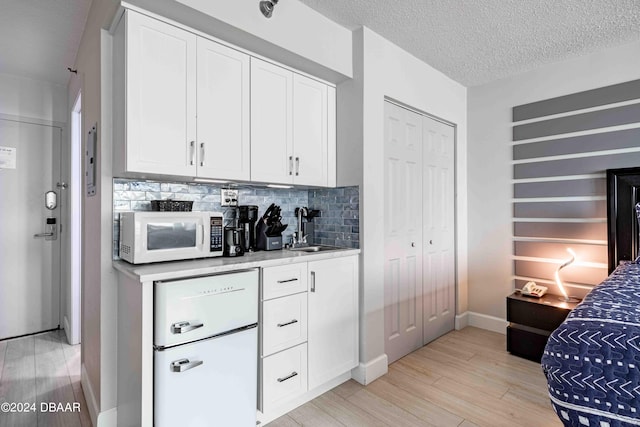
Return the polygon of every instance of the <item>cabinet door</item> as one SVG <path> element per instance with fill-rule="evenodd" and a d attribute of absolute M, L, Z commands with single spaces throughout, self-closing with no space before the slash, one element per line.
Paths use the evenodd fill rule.
<path fill-rule="evenodd" d="M 309 389 L 312 389 L 354 368 L 358 363 L 358 258 L 354 256 L 341 258 L 309 262 L 308 266 L 309 276 L 308 311 L 308 343 Z"/>
<path fill-rule="evenodd" d="M 293 178 L 292 129 L 292 107 L 293 73 L 280 67 L 251 57 L 251 181 L 278 183 L 291 183 Z"/>
<path fill-rule="evenodd" d="M 250 176 L 249 103 L 249 56 L 243 53 L 206 39 L 198 38 L 197 46 L 197 173 L 199 177 L 226 179 L 249 180 Z"/>
<path fill-rule="evenodd" d="M 294 183 L 302 185 L 327 186 L 328 132 L 327 85 L 298 74 L 294 74 L 293 79 L 293 135 L 294 157 Z"/>
<path fill-rule="evenodd" d="M 126 106 L 127 110 L 126 155 L 126 170 L 135 172 L 194 176 L 196 171 L 194 156 L 196 108 L 196 36 L 181 29 L 134 12 L 129 11 L 127 15 L 127 63 Z"/>

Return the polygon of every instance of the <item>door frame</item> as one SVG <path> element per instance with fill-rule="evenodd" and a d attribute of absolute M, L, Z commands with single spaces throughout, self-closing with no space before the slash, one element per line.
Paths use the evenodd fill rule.
<path fill-rule="evenodd" d="M 455 310 L 454 317 L 454 330 L 457 322 L 459 294 L 458 254 L 458 235 L 459 231 L 458 214 L 458 201 L 457 197 L 458 191 L 458 125 L 455 123 L 416 108 L 388 96 L 384 96 L 383 102 L 387 102 L 415 113 L 422 116 L 429 118 L 444 124 L 453 128 L 453 174 L 454 178 L 453 182 L 454 196 L 453 208 L 454 220 L 454 248 L 454 275 L 455 297 L 454 306 Z M 383 196 L 386 198 L 386 194 Z M 386 337 L 385 344 L 386 346 Z M 424 338 L 424 330 L 423 335 Z"/>
<path fill-rule="evenodd" d="M 68 123 L 69 128 L 68 137 L 65 141 L 67 149 L 65 153 L 66 171 L 65 181 L 68 185 L 65 191 L 66 196 L 65 205 L 69 213 L 66 217 L 67 232 L 64 236 L 66 243 L 63 247 L 62 261 L 65 274 L 63 284 L 65 300 L 62 323 L 68 343 L 72 345 L 80 344 L 82 335 L 82 303 L 82 245 L 83 185 L 82 163 L 83 159 L 83 143 L 84 127 L 82 111 L 83 74 L 71 75 L 67 89 L 68 103 Z"/>

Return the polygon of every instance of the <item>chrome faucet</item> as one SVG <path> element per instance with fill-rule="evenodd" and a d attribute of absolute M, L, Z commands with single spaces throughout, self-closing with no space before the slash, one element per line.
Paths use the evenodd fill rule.
<path fill-rule="evenodd" d="M 302 224 L 302 217 L 306 217 L 308 212 L 306 207 L 300 207 L 295 209 L 295 213 L 298 221 L 297 230 L 292 237 L 292 247 L 303 247 L 308 245 L 307 240 L 307 235 L 303 235 Z"/>

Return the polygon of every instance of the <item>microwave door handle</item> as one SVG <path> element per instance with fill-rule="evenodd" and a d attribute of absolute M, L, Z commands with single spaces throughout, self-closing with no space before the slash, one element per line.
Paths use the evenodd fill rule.
<path fill-rule="evenodd" d="M 201 242 L 201 246 L 204 246 L 205 242 L 205 228 L 204 224 L 201 224 L 199 228 L 200 230 L 201 236 L 200 240 Z"/>

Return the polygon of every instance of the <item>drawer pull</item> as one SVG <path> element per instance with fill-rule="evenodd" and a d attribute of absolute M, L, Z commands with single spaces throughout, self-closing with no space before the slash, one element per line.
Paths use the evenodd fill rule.
<path fill-rule="evenodd" d="M 195 361 L 191 362 L 190 360 L 185 358 L 186 359 L 180 359 L 171 363 L 170 368 L 171 372 L 175 372 L 178 373 L 187 371 L 203 364 L 203 361 Z"/>
<path fill-rule="evenodd" d="M 184 333 L 203 327 L 203 323 L 191 324 L 191 323 L 187 321 L 183 321 L 183 322 L 174 323 L 171 327 L 171 332 L 174 334 L 180 334 Z"/>
<path fill-rule="evenodd" d="M 285 323 L 279 323 L 278 322 L 277 327 L 282 327 L 297 323 L 298 323 L 298 320 L 296 319 L 294 319 L 290 321 Z"/>
<path fill-rule="evenodd" d="M 293 278 L 289 279 L 283 280 L 279 280 L 276 282 L 280 284 L 284 283 L 288 283 L 291 282 L 298 281 L 298 278 Z"/>
<path fill-rule="evenodd" d="M 277 379 L 277 381 L 281 383 L 290 379 L 298 375 L 298 373 L 294 371 L 295 372 L 293 372 L 287 376 L 280 378 Z"/>

